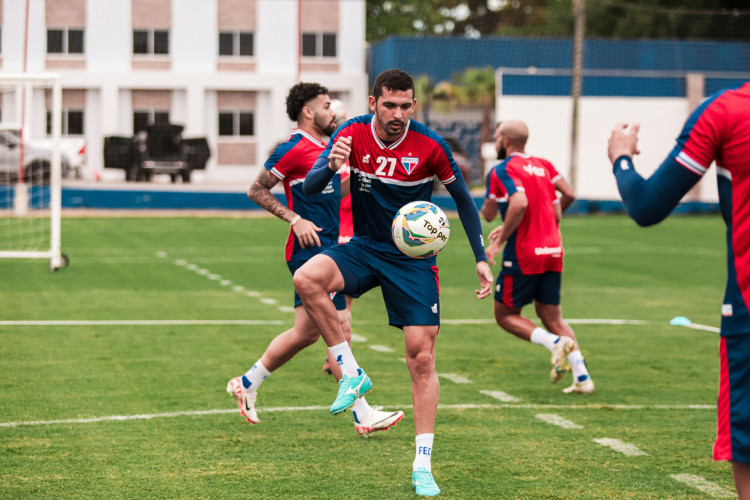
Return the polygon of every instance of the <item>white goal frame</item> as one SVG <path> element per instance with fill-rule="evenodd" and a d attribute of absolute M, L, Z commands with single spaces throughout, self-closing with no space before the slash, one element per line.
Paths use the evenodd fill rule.
<path fill-rule="evenodd" d="M 9 250 L 0 251 L 0 258 L 17 258 L 50 259 L 50 270 L 56 270 L 67 265 L 67 258 L 61 253 L 61 204 L 62 200 L 61 191 L 61 145 L 62 90 L 59 73 L 40 73 L 6 74 L 0 73 L 0 86 L 16 86 L 28 95 L 24 98 L 29 99 L 31 93 L 29 87 L 33 86 L 37 88 L 50 88 L 52 92 L 51 126 L 53 145 L 51 161 L 50 196 L 50 249 L 38 251 Z M 15 185 L 15 200 L 28 201 L 27 187 L 22 181 Z M 27 217 L 28 206 L 14 206 L 14 217 Z M 23 194 L 19 197 L 19 189 Z"/>

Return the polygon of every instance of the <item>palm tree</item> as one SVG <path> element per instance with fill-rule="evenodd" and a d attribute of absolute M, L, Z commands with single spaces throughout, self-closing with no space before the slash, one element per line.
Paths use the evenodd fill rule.
<path fill-rule="evenodd" d="M 420 75 L 414 78 L 415 90 L 415 96 L 417 99 L 417 112 L 420 120 L 428 127 L 430 126 L 429 120 L 429 116 L 435 88 L 434 80 L 426 75 Z"/>
<path fill-rule="evenodd" d="M 491 142 L 493 133 L 492 115 L 495 104 L 495 72 L 493 68 L 489 66 L 484 68 L 467 68 L 463 73 L 453 76 L 457 84 L 457 97 L 459 104 L 467 106 L 476 106 L 480 107 L 482 114 L 480 130 L 480 143 Z"/>

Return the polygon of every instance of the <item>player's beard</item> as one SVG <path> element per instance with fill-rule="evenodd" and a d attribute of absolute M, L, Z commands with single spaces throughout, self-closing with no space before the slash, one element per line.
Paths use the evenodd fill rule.
<path fill-rule="evenodd" d="M 503 144 L 501 145 L 499 149 L 497 151 L 497 160 L 503 160 L 507 158 L 507 151 Z"/>
<path fill-rule="evenodd" d="M 327 125 L 324 119 L 316 116 L 314 122 L 317 127 L 326 135 L 331 137 L 337 128 L 335 118 L 331 120 Z"/>
<path fill-rule="evenodd" d="M 402 134 L 405 126 L 405 122 L 401 120 L 392 120 L 388 122 L 383 121 L 379 115 L 377 118 L 381 126 L 388 136 L 398 136 Z"/>

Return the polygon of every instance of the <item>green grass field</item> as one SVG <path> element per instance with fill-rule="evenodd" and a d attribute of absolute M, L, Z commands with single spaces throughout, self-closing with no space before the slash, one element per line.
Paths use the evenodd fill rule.
<path fill-rule="evenodd" d="M 248 370 L 276 334 L 292 325 L 292 283 L 281 252 L 288 226 L 270 218 L 94 218 L 64 218 L 63 247 L 72 265 L 53 274 L 42 261 L 3 260 L 0 268 L 0 498 L 206 498 L 414 498 L 409 479 L 414 450 L 410 387 L 401 331 L 388 326 L 380 292 L 375 289 L 354 303 L 354 332 L 367 340 L 353 343 L 354 354 L 375 382 L 370 403 L 404 410 L 407 416 L 397 427 L 364 440 L 355 433 L 350 415 L 331 417 L 327 410 L 337 391 L 332 378 L 321 371 L 325 346 L 320 340 L 263 383 L 258 402 L 261 424 L 247 425 L 225 389 L 227 380 Z M 656 499 L 715 498 L 734 493 L 730 464 L 711 461 L 718 373 L 718 336 L 715 332 L 669 325 L 669 319 L 682 314 L 698 325 L 718 326 L 725 273 L 724 231 L 719 217 L 674 217 L 655 228 L 641 229 L 623 216 L 568 217 L 562 225 L 567 260 L 563 281 L 563 310 L 576 332 L 598 391 L 590 396 L 562 394 L 570 376 L 557 385 L 548 383 L 548 351 L 502 332 L 492 321 L 492 301 L 473 297 L 477 283 L 469 245 L 454 214 L 452 239 L 438 260 L 444 323 L 437 342 L 437 372 L 468 378 L 465 384 L 442 377 L 432 470 L 445 498 L 572 499 Z M 502 391 L 518 400 L 506 403 L 480 391 Z M 543 414 L 574 423 L 573 429 L 547 423 Z M 638 321 L 642 323 L 607 324 L 603 319 Z M 600 445 L 603 439 L 617 440 L 615 447 Z"/>

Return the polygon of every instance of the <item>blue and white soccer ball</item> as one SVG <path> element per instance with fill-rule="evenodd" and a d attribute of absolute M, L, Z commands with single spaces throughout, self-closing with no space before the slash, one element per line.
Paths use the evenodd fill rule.
<path fill-rule="evenodd" d="M 447 243 L 450 233 L 450 223 L 444 212 L 435 204 L 425 201 L 416 201 L 404 205 L 395 216 L 392 223 L 392 235 L 395 245 L 406 255 L 415 258 L 425 258 L 437 255 Z"/>

